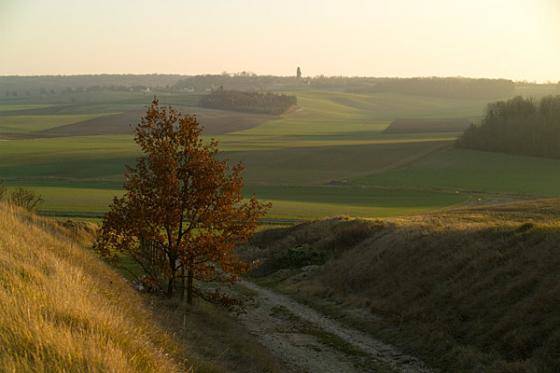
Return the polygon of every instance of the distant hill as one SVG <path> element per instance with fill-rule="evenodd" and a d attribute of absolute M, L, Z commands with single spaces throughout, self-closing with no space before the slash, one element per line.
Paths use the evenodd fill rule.
<path fill-rule="evenodd" d="M 61 223 L 38 217 L 0 203 L 0 370 L 10 372 L 170 372 L 185 371 L 171 359 L 169 353 L 178 350 L 171 337 L 157 327 L 150 319 L 150 314 L 139 295 L 118 275 L 89 252 L 80 248 L 80 244 L 87 244 L 92 239 L 93 227 L 86 224 Z"/>
<path fill-rule="evenodd" d="M 415 133 L 438 132 L 461 132 L 468 128 L 472 121 L 466 119 L 412 119 L 396 119 L 383 131 L 386 133 Z"/>
<path fill-rule="evenodd" d="M 560 214 L 560 200 L 542 200 L 456 210 L 421 216 L 374 221 L 345 218 L 329 219 L 261 232 L 243 252 L 248 259 L 258 260 L 263 264 L 252 272 L 256 281 L 287 293 L 306 303 L 330 312 L 336 318 L 370 331 L 374 336 L 400 347 L 423 359 L 428 365 L 444 372 L 560 372 L 560 281 L 560 231 L 557 218 Z"/>

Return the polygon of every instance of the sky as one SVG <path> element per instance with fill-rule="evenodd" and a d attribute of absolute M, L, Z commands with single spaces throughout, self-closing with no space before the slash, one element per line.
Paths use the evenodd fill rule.
<path fill-rule="evenodd" d="M 261 0 L 0 0 L 0 75 L 32 75 L 106 73 L 165 73 L 194 74 L 249 71 L 259 74 L 292 75 L 300 65 L 305 76 L 325 75 L 366 76 L 454 76 L 500 78 L 543 82 L 560 80 L 560 0 Z"/>

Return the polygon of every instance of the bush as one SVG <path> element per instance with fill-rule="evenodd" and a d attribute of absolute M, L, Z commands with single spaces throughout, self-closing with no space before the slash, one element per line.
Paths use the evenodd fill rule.
<path fill-rule="evenodd" d="M 43 201 L 42 197 L 38 194 L 30 190 L 22 188 L 17 188 L 11 192 L 10 197 L 10 202 L 15 205 L 19 207 L 23 208 L 29 211 L 34 211 Z"/>
<path fill-rule="evenodd" d="M 2 201 L 5 197 L 7 193 L 7 188 L 4 184 L 4 181 L 2 180 L 0 180 L 0 201 Z"/>

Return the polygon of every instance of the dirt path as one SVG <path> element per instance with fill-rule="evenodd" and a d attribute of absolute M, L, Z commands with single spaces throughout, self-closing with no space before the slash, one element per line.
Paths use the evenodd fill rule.
<path fill-rule="evenodd" d="M 255 293 L 255 303 L 248 308 L 247 313 L 240 316 L 244 326 L 289 367 L 296 372 L 367 372 L 386 371 L 409 372 L 431 372 L 422 362 L 415 358 L 401 353 L 394 348 L 359 331 L 345 326 L 290 298 L 249 282 L 240 283 Z"/>

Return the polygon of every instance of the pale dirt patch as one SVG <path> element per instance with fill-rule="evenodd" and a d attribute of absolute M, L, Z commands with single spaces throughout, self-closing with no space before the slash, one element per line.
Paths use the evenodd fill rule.
<path fill-rule="evenodd" d="M 242 281 L 241 285 L 251 290 L 255 295 L 254 302 L 240 318 L 245 327 L 254 335 L 271 351 L 295 372 L 376 372 L 378 366 L 390 367 L 390 369 L 399 372 L 432 372 L 419 359 L 402 353 L 395 348 L 371 337 L 363 332 L 347 327 L 286 296 L 264 288 L 250 282 Z M 298 320 L 306 323 L 322 333 L 333 336 L 361 354 L 352 354 L 324 343 L 315 335 L 303 333 L 297 326 Z M 278 315 L 274 310 L 280 308 L 286 310 L 287 315 Z"/>

